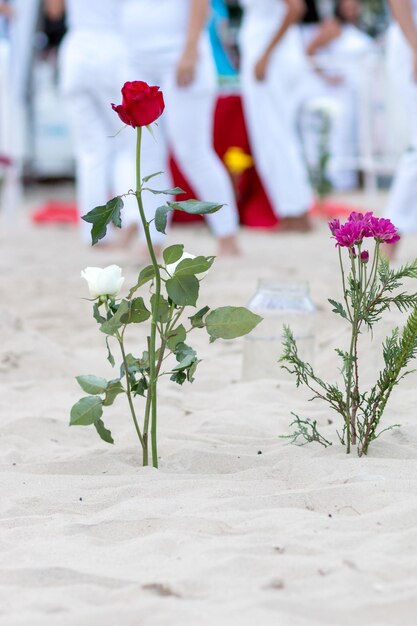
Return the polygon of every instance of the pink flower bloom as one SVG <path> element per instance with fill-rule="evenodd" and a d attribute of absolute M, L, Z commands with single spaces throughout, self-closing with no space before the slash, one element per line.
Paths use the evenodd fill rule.
<path fill-rule="evenodd" d="M 351 248 L 357 244 L 361 243 L 363 238 L 363 222 L 359 221 L 348 221 L 335 231 L 334 236 L 336 240 L 338 246 Z"/>
<path fill-rule="evenodd" d="M 369 260 L 369 252 L 365 250 L 361 252 L 360 258 L 363 264 L 367 264 Z"/>
<path fill-rule="evenodd" d="M 336 231 L 340 228 L 340 220 L 337 218 L 333 218 L 335 219 L 330 220 L 328 224 L 330 230 L 333 236 L 334 236 Z"/>
<path fill-rule="evenodd" d="M 397 229 L 394 225 L 389 219 L 372 217 L 370 221 L 370 226 L 373 236 L 377 242 L 389 244 L 393 244 L 400 240 L 400 236 L 398 233 Z"/>
<path fill-rule="evenodd" d="M 373 236 L 370 225 L 371 219 L 373 219 L 373 212 L 367 212 L 364 214 L 357 212 L 352 212 L 347 220 L 350 222 L 361 223 L 363 230 L 363 237 L 371 237 Z"/>

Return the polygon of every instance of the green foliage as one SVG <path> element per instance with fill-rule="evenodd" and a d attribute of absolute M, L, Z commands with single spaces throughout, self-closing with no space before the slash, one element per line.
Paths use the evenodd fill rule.
<path fill-rule="evenodd" d="M 94 395 L 98 395 L 105 392 L 108 385 L 107 381 L 103 378 L 98 377 L 90 375 L 85 376 L 77 376 L 76 379 L 81 387 L 86 393 Z"/>
<path fill-rule="evenodd" d="M 342 317 L 351 327 L 350 350 L 335 349 L 342 362 L 341 371 L 344 384 L 343 392 L 337 385 L 326 383 L 317 376 L 310 364 L 299 358 L 296 342 L 289 328 L 284 328 L 283 354 L 281 358 L 282 367 L 294 375 L 297 386 L 305 385 L 314 393 L 312 399 L 322 399 L 343 419 L 343 435 L 341 439 L 350 453 L 351 445 L 358 445 L 358 455 L 367 454 L 371 443 L 382 433 L 395 426 L 379 430 L 380 422 L 393 389 L 410 371 L 406 369 L 417 355 L 417 294 L 401 291 L 403 279 L 417 280 L 417 260 L 398 269 L 391 269 L 387 258 L 379 259 L 379 245 L 377 242 L 369 276 L 360 261 L 360 247 L 357 256 L 350 255 L 349 259 L 352 270 L 346 282 L 342 271 L 343 288 L 345 304 L 329 299 L 333 312 Z M 358 343 L 364 326 L 371 330 L 380 319 L 385 311 L 395 306 L 401 313 L 410 312 L 402 333 L 395 327 L 382 346 L 384 366 L 375 385 L 368 391 L 360 390 Z M 317 436 L 314 423 L 308 420 L 302 420 L 296 416 L 296 431 L 290 436 L 296 443 L 300 438 L 307 440 Z"/>
<path fill-rule="evenodd" d="M 108 382 L 105 391 L 105 398 L 103 402 L 103 406 L 108 406 L 112 405 L 114 401 L 119 394 L 125 393 L 125 390 L 120 380 L 121 379 L 115 379 Z"/>
<path fill-rule="evenodd" d="M 205 306 L 192 316 L 189 317 L 189 319 L 193 328 L 202 328 L 206 325 L 205 324 L 204 318 L 209 311 L 210 311 L 210 307 L 206 306 Z"/>
<path fill-rule="evenodd" d="M 199 280 L 193 275 L 175 273 L 173 277 L 167 280 L 166 285 L 166 289 L 169 296 L 176 305 L 181 307 L 188 306 L 196 306 L 199 293 Z"/>
<path fill-rule="evenodd" d="M 97 432 L 102 440 L 110 444 L 114 444 L 114 440 L 113 440 L 111 432 L 105 426 L 102 420 L 100 419 L 99 419 L 93 423 L 95 427 Z"/>
<path fill-rule="evenodd" d="M 184 246 L 181 244 L 177 244 L 171 246 L 167 248 L 163 251 L 163 258 L 166 265 L 170 264 L 175 263 L 180 260 L 184 252 Z"/>
<path fill-rule="evenodd" d="M 261 322 L 262 318 L 243 307 L 236 307 L 226 306 L 214 310 L 206 317 L 206 328 L 210 338 L 210 342 L 214 342 L 217 339 L 233 339 L 248 334 Z"/>
<path fill-rule="evenodd" d="M 168 219 L 168 215 L 172 209 L 168 206 L 164 205 L 157 208 L 155 214 L 155 227 L 157 231 L 166 234 L 166 230 Z"/>
<path fill-rule="evenodd" d="M 214 261 L 215 257 L 209 257 L 199 256 L 193 259 L 185 259 L 179 262 L 175 270 L 174 276 L 183 275 L 197 275 L 205 273 L 210 269 Z"/>
<path fill-rule="evenodd" d="M 82 425 L 82 426 L 94 424 L 97 420 L 101 418 L 103 411 L 102 407 L 103 403 L 100 397 L 95 395 L 81 398 L 71 409 L 70 418 L 70 425 Z"/>
<path fill-rule="evenodd" d="M 180 211 L 185 212 L 189 214 L 198 215 L 210 214 L 216 212 L 221 209 L 223 205 L 216 203 L 206 202 L 195 200 L 187 200 L 180 202 L 168 202 L 167 204 L 171 209 Z"/>
<path fill-rule="evenodd" d="M 82 217 L 83 220 L 92 224 L 91 234 L 92 240 L 92 245 L 94 245 L 107 234 L 107 226 L 112 222 L 116 227 L 121 228 L 121 211 L 124 205 L 123 201 L 120 197 L 116 197 L 106 203 L 106 205 L 97 207 Z"/>
<path fill-rule="evenodd" d="M 294 427 L 294 430 L 292 434 L 281 436 L 280 438 L 289 440 L 289 443 L 299 446 L 303 446 L 309 443 L 316 442 L 325 447 L 329 447 L 333 444 L 320 434 L 317 428 L 317 421 L 309 418 L 302 419 L 294 413 L 292 413 L 294 419 L 291 423 L 289 428 Z"/>

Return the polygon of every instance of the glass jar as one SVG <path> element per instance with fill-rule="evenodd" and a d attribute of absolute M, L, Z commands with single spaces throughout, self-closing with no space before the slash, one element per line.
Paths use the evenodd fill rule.
<path fill-rule="evenodd" d="M 312 364 L 314 353 L 314 331 L 315 307 L 310 298 L 308 284 L 303 282 L 297 283 L 275 282 L 271 280 L 261 279 L 256 292 L 248 304 L 248 308 L 255 313 L 263 317 L 263 321 L 245 338 L 244 344 L 243 367 L 243 379 L 250 380 L 265 378 L 277 379 L 290 376 L 280 366 L 278 360 L 282 354 L 283 326 L 288 325 L 291 329 L 297 342 L 299 354 L 302 359 Z"/>

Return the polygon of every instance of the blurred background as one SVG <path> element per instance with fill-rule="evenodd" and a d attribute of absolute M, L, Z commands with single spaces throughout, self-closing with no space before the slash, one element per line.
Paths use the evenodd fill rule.
<path fill-rule="evenodd" d="M 347 0 L 340 2 L 333 0 L 308 0 L 306 12 L 300 26 L 306 51 L 322 24 L 336 17 L 341 26 L 339 35 L 330 42 L 309 52 L 311 71 L 315 76 L 315 87 L 310 90 L 306 84 L 299 99 L 297 126 L 311 178 L 317 197 L 360 190 L 370 194 L 389 185 L 399 158 L 406 144 L 407 132 L 402 113 L 392 96 L 385 55 L 385 37 L 389 21 L 389 14 L 384 0 Z M 64 100 L 59 87 L 59 50 L 66 31 L 65 15 L 57 19 L 48 18 L 42 0 L 12 0 L 1 3 L 6 9 L 0 17 L 0 161 L 1 207 L 3 215 L 11 214 L 21 203 L 22 193 L 47 185 L 49 199 L 56 199 L 55 213 L 41 204 L 34 220 L 76 222 L 76 209 L 71 192 L 74 176 L 74 155 Z M 215 115 L 214 146 L 226 165 L 233 182 L 242 223 L 253 227 L 275 227 L 278 221 L 257 174 L 241 104 L 239 69 L 239 33 L 243 9 L 236 0 L 213 1 L 209 30 L 218 72 L 218 101 Z M 171 165 L 176 181 L 192 193 L 176 163 L 172 161 Z M 326 130 L 326 119 L 331 120 L 331 128 Z M 55 193 L 52 187 L 59 184 Z"/>

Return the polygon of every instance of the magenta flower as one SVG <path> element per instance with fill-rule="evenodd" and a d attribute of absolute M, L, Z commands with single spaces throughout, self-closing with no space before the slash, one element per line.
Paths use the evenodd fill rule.
<path fill-rule="evenodd" d="M 359 221 L 348 221 L 335 231 L 334 236 L 336 240 L 338 246 L 351 248 L 356 245 L 361 243 L 364 236 L 363 231 L 364 227 L 363 222 Z"/>
<path fill-rule="evenodd" d="M 352 212 L 347 220 L 350 222 L 361 223 L 363 230 L 363 237 L 373 237 L 372 231 L 370 225 L 371 219 L 373 219 L 373 212 L 367 212 L 364 214 L 357 212 Z"/>
<path fill-rule="evenodd" d="M 389 244 L 394 244 L 400 240 L 400 236 L 397 229 L 394 225 L 389 219 L 372 217 L 370 221 L 370 226 L 373 236 L 377 242 Z"/>
<path fill-rule="evenodd" d="M 363 264 L 367 264 L 369 260 L 369 252 L 365 250 L 361 252 L 360 257 L 361 261 Z"/>
<path fill-rule="evenodd" d="M 340 220 L 337 218 L 333 218 L 335 219 L 330 220 L 328 224 L 330 230 L 333 236 L 334 236 L 337 230 L 340 229 Z"/>

